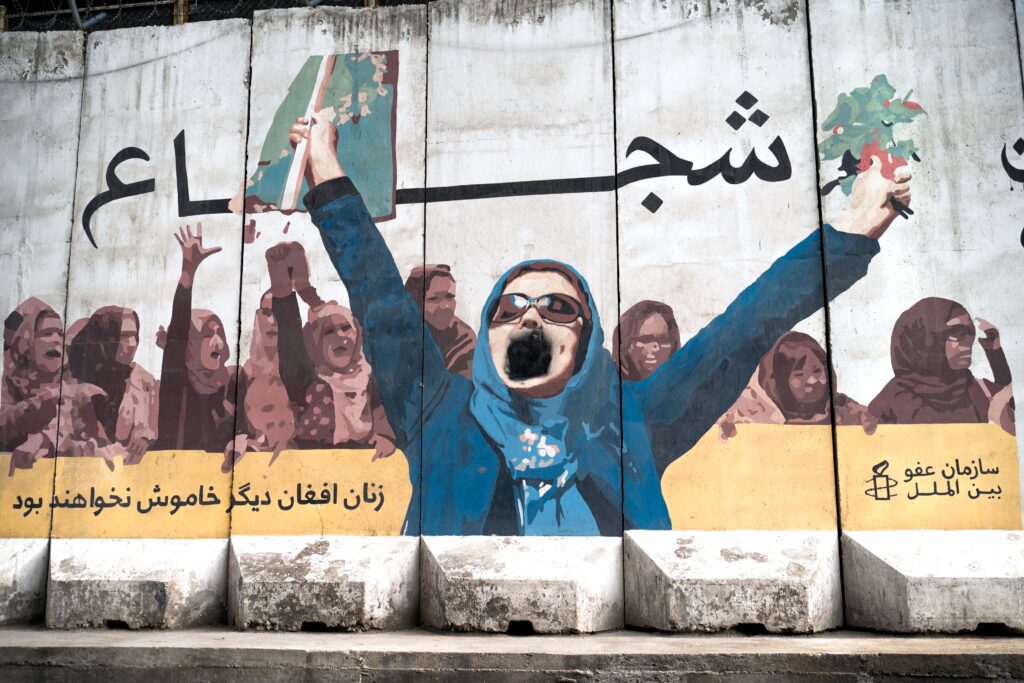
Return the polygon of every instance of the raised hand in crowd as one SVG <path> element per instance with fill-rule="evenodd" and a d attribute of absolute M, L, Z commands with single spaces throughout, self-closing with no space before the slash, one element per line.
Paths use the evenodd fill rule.
<path fill-rule="evenodd" d="M 204 247 L 203 242 L 203 232 L 201 223 L 197 223 L 197 228 L 194 235 L 190 226 L 186 225 L 184 229 L 179 228 L 179 232 L 174 235 L 182 249 L 182 272 L 179 282 L 182 287 L 191 288 L 194 278 L 199 266 L 205 259 L 214 254 L 222 251 L 222 247 Z"/>

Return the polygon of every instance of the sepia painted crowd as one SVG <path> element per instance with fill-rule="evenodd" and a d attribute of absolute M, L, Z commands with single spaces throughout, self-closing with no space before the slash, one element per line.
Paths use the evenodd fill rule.
<path fill-rule="evenodd" d="M 297 242 L 281 242 L 265 252 L 271 284 L 254 315 L 249 358 L 239 369 L 228 364 L 231 353 L 223 322 L 215 312 L 191 307 L 192 284 L 201 261 L 221 249 L 203 246 L 201 226 L 174 235 L 182 249 L 182 270 L 166 329 L 162 326 L 155 342 L 164 351 L 159 380 L 134 360 L 140 341 L 138 312 L 126 307 L 106 306 L 64 328 L 56 310 L 35 297 L 22 302 L 4 321 L 3 381 L 0 408 L 0 450 L 13 453 L 12 467 L 29 468 L 39 458 L 58 456 L 122 457 L 125 464 L 138 463 L 148 450 L 210 450 L 223 447 L 227 466 L 247 450 L 279 453 L 287 449 L 368 448 L 383 458 L 395 452 L 395 438 L 374 387 L 372 371 L 363 353 L 361 326 L 347 307 L 321 299 L 311 281 L 304 248 Z M 731 408 L 717 421 L 720 437 L 733 438 L 738 424 L 860 425 L 869 435 L 880 424 L 994 423 L 1014 434 L 1014 408 L 1010 372 L 996 327 L 950 299 L 922 298 L 899 316 L 893 329 L 890 349 L 893 377 L 867 406 L 839 391 L 824 348 L 810 335 L 791 331 L 779 337 Z M 451 372 L 471 379 L 477 335 L 456 313 L 456 279 L 449 265 L 430 264 L 412 269 L 404 287 L 422 307 L 423 319 Z M 623 312 L 614 333 L 613 356 L 623 380 L 644 381 L 680 348 L 680 332 L 670 305 L 645 299 Z M 976 338 L 986 356 L 994 378 L 977 378 L 970 369 Z M 309 307 L 305 322 L 300 317 L 299 298 Z"/>

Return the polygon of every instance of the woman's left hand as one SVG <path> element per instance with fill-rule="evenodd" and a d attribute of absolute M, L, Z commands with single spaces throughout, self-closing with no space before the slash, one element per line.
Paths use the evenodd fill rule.
<path fill-rule="evenodd" d="M 998 328 L 986 320 L 980 317 L 976 317 L 975 319 L 981 332 L 985 335 L 979 342 L 984 348 L 992 350 L 997 349 L 1001 347 L 999 332 Z"/>

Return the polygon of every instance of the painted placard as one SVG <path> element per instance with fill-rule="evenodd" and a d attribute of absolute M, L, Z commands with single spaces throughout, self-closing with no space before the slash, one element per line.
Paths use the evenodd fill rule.
<path fill-rule="evenodd" d="M 625 508 L 647 512 L 636 527 L 650 529 L 835 529 L 836 519 L 831 432 L 832 414 L 823 316 L 822 257 L 816 198 L 805 15 L 800 4 L 670 3 L 642 0 L 615 4 L 620 303 L 615 352 L 623 382 L 624 438 L 628 450 L 653 459 L 662 490 L 653 493 L 627 466 L 624 479 Z"/>
<path fill-rule="evenodd" d="M 607 3 L 588 1 L 540 5 L 440 2 L 432 4 L 429 70 L 432 85 L 428 101 L 426 267 L 413 287 L 425 303 L 423 468 L 420 491 L 423 534 L 619 535 L 622 530 L 619 386 L 609 351 L 617 300 L 614 198 L 614 142 L 610 15 Z"/>
<path fill-rule="evenodd" d="M 0 33 L 0 155 L 4 160 L 0 173 L 0 305 L 4 323 L 3 366 L 0 370 L 0 537 L 46 538 L 49 534 L 63 349 L 64 316 L 74 183 L 71 175 L 78 147 L 78 118 L 81 107 L 84 42 L 79 33 Z"/>
<path fill-rule="evenodd" d="M 309 137 L 322 130 L 336 137 L 329 154 L 359 194 L 374 230 L 385 241 L 399 273 L 409 273 L 423 265 L 423 205 L 396 203 L 397 191 L 423 187 L 426 78 L 426 9 L 399 7 L 368 11 L 299 9 L 256 13 L 254 29 L 248 174 L 244 193 L 232 205 L 244 218 L 240 399 L 243 417 L 236 425 L 232 534 L 355 535 L 417 534 L 420 510 L 410 508 L 414 481 L 418 481 L 419 399 L 407 386 L 393 392 L 391 376 L 377 371 L 385 360 L 404 368 L 420 368 L 421 340 L 418 334 L 400 354 L 379 350 L 391 335 L 389 317 L 367 314 L 368 305 L 353 299 L 317 226 L 320 214 L 310 208 L 311 191 L 323 183 L 316 173 L 320 143 Z M 361 272 L 356 292 L 391 273 L 386 262 L 371 262 Z"/>
<path fill-rule="evenodd" d="M 872 436 L 847 427 L 837 430 L 836 441 L 843 529 L 1020 529 L 1020 476 L 1012 377 L 1024 369 L 1021 308 L 1011 283 L 1022 265 L 1020 178 L 1013 180 L 1008 168 L 1022 163 L 1014 142 L 1024 133 L 1024 106 L 1011 0 L 964 3 L 935 0 L 902 5 L 813 1 L 810 8 L 824 220 L 840 223 L 840 208 L 873 187 L 889 187 L 890 199 L 876 209 L 884 244 L 866 279 L 830 306 L 832 359 L 846 391 L 866 405 L 879 426 Z M 878 26 L 898 26 L 899 41 Z"/>
<path fill-rule="evenodd" d="M 244 175 L 249 23 L 233 21 L 110 31 L 91 36 L 82 117 L 69 279 L 68 326 L 64 339 L 68 360 L 61 387 L 63 404 L 54 495 L 53 537 L 227 538 L 231 464 L 226 455 L 232 445 L 236 412 L 236 364 L 241 217 L 215 211 L 231 194 Z"/>

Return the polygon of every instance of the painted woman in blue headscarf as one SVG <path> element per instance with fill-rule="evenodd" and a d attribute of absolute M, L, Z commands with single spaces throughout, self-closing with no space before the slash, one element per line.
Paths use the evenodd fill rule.
<path fill-rule="evenodd" d="M 814 231 L 779 260 L 726 309 L 645 380 L 620 382 L 610 353 L 604 349 L 601 324 L 588 284 L 572 267 L 553 261 L 532 261 L 515 266 L 497 281 L 483 309 L 472 380 L 447 371 L 442 353 L 423 327 L 420 309 L 407 292 L 387 246 L 336 157 L 337 131 L 330 122 L 314 119 L 312 127 L 301 120 L 291 129 L 291 142 L 309 139 L 309 193 L 304 200 L 349 294 L 353 311 L 364 327 L 366 354 L 375 371 L 385 411 L 409 460 L 414 492 L 403 531 L 428 535 L 620 535 L 624 529 L 666 529 L 671 525 L 659 478 L 669 463 L 692 447 L 734 401 L 761 358 L 783 332 L 822 307 L 821 269 L 822 237 L 832 297 L 842 292 L 866 273 L 869 261 L 878 251 L 877 239 L 897 215 L 888 198 L 909 202 L 908 180 L 886 181 L 875 167 L 861 175 L 853 189 L 851 209 L 833 226 Z"/>

